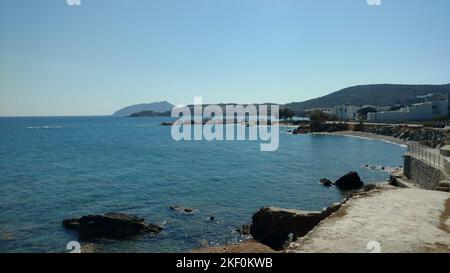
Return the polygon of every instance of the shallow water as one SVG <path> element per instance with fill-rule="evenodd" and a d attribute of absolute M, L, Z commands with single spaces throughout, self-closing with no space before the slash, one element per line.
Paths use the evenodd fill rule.
<path fill-rule="evenodd" d="M 212 245 L 243 240 L 235 231 L 240 225 L 250 222 L 251 215 L 260 207 L 268 205 L 309 210 L 318 210 L 344 197 L 336 188 L 325 188 L 317 183 L 321 178 L 336 179 L 351 170 L 357 171 L 366 183 L 386 180 L 389 174 L 382 170 L 365 168 L 364 164 L 391 167 L 402 166 L 403 147 L 378 141 L 336 136 L 304 135 L 291 135 L 280 131 L 280 145 L 277 152 L 261 153 L 259 142 L 242 141 L 214 142 L 173 141 L 168 127 L 158 124 L 171 118 L 66 117 L 62 118 L 0 118 L 0 252 L 65 252 L 67 242 L 76 239 L 76 234 L 64 230 L 61 225 L 62 219 L 93 213 L 120 212 L 135 214 L 155 223 L 165 225 L 162 234 L 139 236 L 129 240 L 96 242 L 96 251 L 111 252 L 175 252 L 186 251 L 204 244 Z M 194 215 L 180 214 L 169 209 L 170 205 L 179 205 L 198 209 Z M 214 222 L 208 220 L 211 215 L 216 217 Z"/>

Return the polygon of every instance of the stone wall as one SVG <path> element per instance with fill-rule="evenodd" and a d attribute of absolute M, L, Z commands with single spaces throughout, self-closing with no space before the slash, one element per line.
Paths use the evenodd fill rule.
<path fill-rule="evenodd" d="M 443 178 L 442 171 L 424 162 L 409 155 L 404 155 L 404 173 L 408 179 L 412 180 L 416 184 L 420 186 L 421 188 L 431 190 L 435 190 L 438 186 L 439 181 Z"/>

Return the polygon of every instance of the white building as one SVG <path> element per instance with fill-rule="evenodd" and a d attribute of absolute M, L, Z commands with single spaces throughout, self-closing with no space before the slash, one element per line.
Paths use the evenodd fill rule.
<path fill-rule="evenodd" d="M 397 111 L 385 111 L 374 113 L 368 113 L 368 121 L 375 122 L 392 122 L 415 121 L 431 120 L 434 118 L 444 116 L 448 116 L 448 101 L 433 101 L 431 102 L 426 102 L 422 103 L 414 104 L 408 107 L 403 108 Z"/>
<path fill-rule="evenodd" d="M 361 108 L 360 106 L 348 105 L 338 105 L 340 106 L 336 106 L 330 110 L 330 114 L 334 115 L 337 118 L 343 120 L 353 120 L 358 118 L 358 114 L 357 111 Z"/>

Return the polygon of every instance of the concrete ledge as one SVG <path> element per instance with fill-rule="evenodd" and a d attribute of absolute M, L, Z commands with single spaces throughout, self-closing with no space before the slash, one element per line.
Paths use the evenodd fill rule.
<path fill-rule="evenodd" d="M 444 146 L 439 150 L 441 155 L 448 157 L 450 156 L 450 145 L 445 145 L 447 146 Z"/>
<path fill-rule="evenodd" d="M 405 178 L 394 177 L 395 181 L 392 185 L 397 186 L 395 187 L 405 188 L 416 189 L 420 189 L 420 187 L 416 185 L 411 181 Z"/>
<path fill-rule="evenodd" d="M 403 167 L 397 171 L 392 172 L 390 175 L 389 184 L 396 187 L 403 188 L 419 189 L 420 187 L 417 185 L 412 181 L 408 179 L 404 173 Z"/>

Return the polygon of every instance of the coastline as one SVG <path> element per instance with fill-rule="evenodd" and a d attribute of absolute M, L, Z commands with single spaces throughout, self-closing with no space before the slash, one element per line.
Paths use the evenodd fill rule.
<path fill-rule="evenodd" d="M 401 139 L 391 136 L 380 135 L 372 133 L 357 131 L 340 131 L 336 132 L 320 132 L 310 133 L 313 134 L 318 135 L 339 136 L 351 137 L 364 139 L 380 141 L 405 147 L 409 144 L 411 144 L 415 142 L 413 141 L 405 141 Z"/>
<path fill-rule="evenodd" d="M 293 242 L 287 248 L 280 251 L 276 251 L 252 239 L 240 243 L 227 245 L 204 247 L 192 250 L 191 253 L 367 253 L 371 251 L 377 251 L 385 253 L 424 253 L 431 252 L 450 253 L 450 238 L 449 234 L 450 220 L 450 194 L 442 192 L 419 189 L 400 188 L 385 184 L 377 186 L 374 190 L 359 192 L 344 200 L 336 211 L 322 221 L 304 236 Z M 380 247 L 378 250 L 371 247 L 370 243 L 374 243 Z M 408 209 L 414 206 L 418 206 L 414 211 Z M 411 226 L 417 227 L 411 230 Z"/>
<path fill-rule="evenodd" d="M 216 246 L 208 246 L 195 249 L 191 250 L 191 253 L 274 253 L 293 252 L 293 249 L 287 249 L 280 251 L 276 251 L 267 246 L 266 246 L 251 238 L 242 242 L 233 244 L 227 244 Z M 387 143 L 401 146 L 406 148 L 408 143 L 409 144 L 415 143 L 415 141 L 405 141 L 401 139 L 391 136 L 380 135 L 372 133 L 366 132 L 357 131 L 353 131 L 347 130 L 349 131 L 325 132 L 315 132 L 309 134 L 316 135 L 332 136 L 349 137 L 358 138 L 368 140 L 381 141 Z M 284 125 L 282 126 L 290 129 L 298 127 L 294 125 Z M 314 250 L 309 252 L 315 252 Z M 380 189 L 376 190 L 379 191 Z"/>
<path fill-rule="evenodd" d="M 450 197 L 449 193 L 419 189 L 396 188 L 388 185 L 385 189 L 377 189 L 366 193 L 356 198 L 352 198 L 335 213 L 323 221 L 305 236 L 291 244 L 287 252 L 292 253 L 365 253 L 372 251 L 387 253 L 418 253 L 435 252 L 450 253 L 449 219 Z"/>
<path fill-rule="evenodd" d="M 394 214 L 396 219 L 399 218 L 406 223 L 401 225 L 394 224 L 390 225 L 387 233 L 376 239 L 383 241 L 387 238 L 391 238 L 394 243 L 385 245 L 387 251 L 410 252 L 418 252 L 431 251 L 449 253 L 450 249 L 449 241 L 438 239 L 448 233 L 448 215 L 450 200 L 449 196 L 444 193 L 424 190 L 419 188 L 409 189 L 381 185 L 369 193 L 357 194 L 355 198 L 335 213 L 325 219 L 304 237 L 295 242 L 288 248 L 279 252 L 297 253 L 334 252 L 367 252 L 366 245 L 360 242 L 365 242 L 364 236 L 357 236 L 360 241 L 358 247 L 352 246 L 354 240 L 331 240 L 331 248 L 327 243 L 332 238 L 339 238 L 338 234 L 348 232 L 353 229 L 345 228 L 351 223 L 361 221 L 367 213 L 373 213 L 373 219 L 363 219 L 368 227 L 366 231 L 376 237 L 379 227 L 376 220 L 380 218 L 388 218 L 389 213 L 380 217 L 379 213 L 380 209 L 372 209 L 378 206 L 382 208 L 393 199 L 399 199 L 397 210 L 402 213 Z M 434 219 L 440 219 L 441 226 L 437 228 L 439 236 L 422 236 L 424 241 L 428 243 L 417 247 L 413 244 L 414 240 L 409 237 L 401 240 L 397 238 L 402 234 L 396 234 L 396 231 L 400 230 L 411 224 L 415 225 L 428 221 L 437 221 Z M 253 239 L 241 243 L 211 247 L 205 247 L 191 250 L 195 253 L 272 253 L 273 249 L 265 247 Z M 400 138 L 367 132 L 347 130 L 332 132 L 314 132 L 309 134 L 316 135 L 350 137 L 383 142 L 400 146 L 406 148 L 408 144 L 416 144 L 418 141 L 406 141 Z M 405 208 L 413 204 L 404 204 L 405 195 L 412 195 L 409 199 L 419 196 L 428 208 L 421 210 L 421 216 L 425 219 L 411 220 Z M 346 214 L 355 207 L 361 207 L 365 207 L 357 215 L 350 217 Z M 374 195 L 388 196 L 371 204 L 370 201 Z M 424 229 L 436 231 L 435 225 L 429 225 Z M 436 203 L 431 202 L 438 197 L 440 197 Z M 444 209 L 440 208 L 440 203 L 444 205 Z M 421 235 L 415 233 L 412 238 Z M 339 222 L 343 217 L 344 224 Z M 397 242 L 402 247 L 396 247 Z M 295 126 L 285 126 L 291 128 Z"/>

